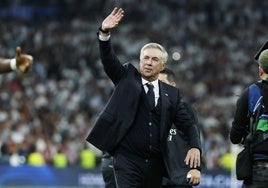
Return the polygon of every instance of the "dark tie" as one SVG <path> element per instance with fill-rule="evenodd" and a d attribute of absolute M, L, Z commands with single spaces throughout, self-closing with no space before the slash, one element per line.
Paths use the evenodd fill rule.
<path fill-rule="evenodd" d="M 155 107 L 155 97 L 153 89 L 154 87 L 151 83 L 147 83 L 146 85 L 148 88 L 147 96 L 148 98 L 151 109 Z"/>

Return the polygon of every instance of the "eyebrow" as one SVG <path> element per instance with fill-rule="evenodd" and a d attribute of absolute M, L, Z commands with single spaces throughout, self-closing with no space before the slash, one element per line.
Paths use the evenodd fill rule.
<path fill-rule="evenodd" d="M 154 58 L 161 59 L 161 57 L 153 56 L 145 55 L 142 57 L 149 57 Z"/>

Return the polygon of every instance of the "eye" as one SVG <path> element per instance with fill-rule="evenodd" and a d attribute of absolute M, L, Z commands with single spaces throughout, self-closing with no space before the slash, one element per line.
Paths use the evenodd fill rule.
<path fill-rule="evenodd" d="M 148 60 L 149 58 L 149 56 L 144 56 L 143 58 L 144 60 Z"/>
<path fill-rule="evenodd" d="M 156 57 L 154 57 L 151 59 L 155 62 L 159 62 L 160 59 Z"/>

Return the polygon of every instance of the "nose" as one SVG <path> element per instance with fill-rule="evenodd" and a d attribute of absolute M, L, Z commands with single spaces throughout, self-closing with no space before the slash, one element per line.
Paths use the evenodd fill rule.
<path fill-rule="evenodd" d="M 146 63 L 148 65 L 152 65 L 153 64 L 153 60 L 151 58 L 147 60 Z"/>

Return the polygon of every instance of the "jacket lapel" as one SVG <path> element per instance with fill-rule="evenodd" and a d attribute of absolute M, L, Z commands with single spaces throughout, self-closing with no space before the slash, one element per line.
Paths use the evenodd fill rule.
<path fill-rule="evenodd" d="M 166 124 L 167 110 L 170 102 L 169 101 L 169 95 L 166 89 L 166 88 L 162 82 L 159 82 L 160 95 L 161 105 L 162 103 L 161 108 L 161 120 L 160 127 L 161 135 L 160 140 L 165 142 L 164 137 L 163 139 L 164 134 L 165 126 L 167 126 Z"/>

